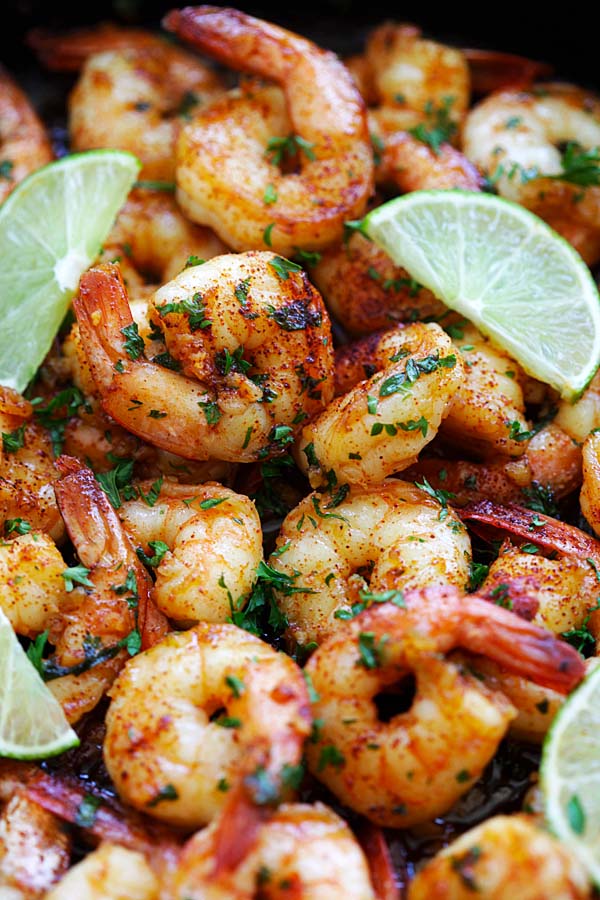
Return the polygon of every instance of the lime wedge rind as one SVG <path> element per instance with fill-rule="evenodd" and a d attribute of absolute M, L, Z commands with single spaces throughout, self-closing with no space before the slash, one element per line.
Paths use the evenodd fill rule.
<path fill-rule="evenodd" d="M 0 608 L 0 756 L 25 760 L 43 759 L 59 754 L 79 744 L 79 738 L 68 722 L 60 705 L 27 657 L 17 638 L 9 620 Z"/>
<path fill-rule="evenodd" d="M 600 793 L 597 788 L 600 781 L 600 666 L 596 666 L 569 697 L 557 715 L 544 742 L 540 771 L 540 784 L 544 801 L 546 819 L 552 831 L 577 857 L 585 867 L 595 885 L 600 888 Z M 583 827 L 580 834 L 574 827 L 568 808 L 575 797 L 583 812 Z"/>
<path fill-rule="evenodd" d="M 455 190 L 414 192 L 386 203 L 365 216 L 362 230 L 415 278 L 449 306 L 467 317 L 484 333 L 514 357 L 529 374 L 552 385 L 566 398 L 573 400 L 586 388 L 600 361 L 600 295 L 588 268 L 573 248 L 537 216 L 517 204 L 489 194 Z"/>
<path fill-rule="evenodd" d="M 42 167 L 19 184 L 0 208 L 0 383 L 22 392 L 43 360 L 64 317 L 81 275 L 97 256 L 118 212 L 134 182 L 141 167 L 136 157 L 124 151 L 97 150 L 72 155 Z"/>

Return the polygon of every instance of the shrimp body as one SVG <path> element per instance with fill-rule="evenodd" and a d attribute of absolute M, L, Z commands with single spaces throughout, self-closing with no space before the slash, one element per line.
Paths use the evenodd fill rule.
<path fill-rule="evenodd" d="M 111 690 L 112 702 L 107 715 L 107 732 L 104 748 L 105 763 L 121 798 L 136 808 L 172 824 L 195 828 L 208 823 L 225 804 L 229 790 L 241 784 L 250 792 L 252 780 L 258 770 L 281 790 L 282 766 L 298 764 L 311 720 L 305 683 L 300 670 L 291 659 L 234 625 L 211 625 L 202 623 L 189 631 L 170 635 L 150 650 L 131 659 Z"/>
<path fill-rule="evenodd" d="M 452 584 L 462 590 L 468 582 L 471 553 L 469 536 L 454 513 L 448 509 L 441 522 L 442 509 L 438 502 L 411 484 L 395 479 L 389 479 L 368 487 L 353 486 L 341 502 L 335 503 L 333 494 L 309 495 L 285 519 L 277 541 L 277 548 L 269 564 L 294 580 L 294 593 L 284 588 L 276 592 L 278 606 L 288 619 L 290 633 L 298 643 L 321 642 L 340 627 L 341 619 L 351 617 L 354 604 L 365 604 L 363 598 L 422 586 Z M 368 573 L 369 582 L 361 573 Z"/>
<path fill-rule="evenodd" d="M 0 158 L 3 168 L 0 177 L 0 203 L 2 203 L 14 188 L 19 183 L 28 175 L 52 160 L 53 156 L 49 140 L 42 124 L 25 95 L 4 69 L 0 66 Z"/>
<path fill-rule="evenodd" d="M 476 780 L 494 753 L 516 711 L 502 693 L 492 692 L 466 671 L 440 656 L 458 646 L 492 658 L 504 667 L 564 693 L 582 677 L 584 663 L 573 648 L 508 611 L 471 595 L 462 598 L 456 588 L 445 587 L 405 593 L 403 609 L 390 603 L 374 605 L 325 641 L 306 664 L 319 699 L 313 706 L 314 716 L 321 721 L 317 743 L 307 745 L 309 768 L 344 803 L 380 825 L 403 827 L 432 819 L 446 811 Z M 403 680 L 412 671 L 416 680 L 416 693 L 410 709 L 381 722 L 374 699 L 380 692 Z"/>
<path fill-rule="evenodd" d="M 318 249 L 341 239 L 344 221 L 363 215 L 373 182 L 373 163 L 364 105 L 348 72 L 335 55 L 286 30 L 232 9 L 203 6 L 171 11 L 164 21 L 168 29 L 224 64 L 275 82 L 283 89 L 289 120 L 288 124 L 282 95 L 272 91 L 258 91 L 255 97 L 229 96 L 202 113 L 181 134 L 177 149 L 177 197 L 184 210 L 193 221 L 210 225 L 227 244 L 239 250 L 271 246 L 275 251 L 289 256 L 295 248 Z M 270 138 L 285 139 L 291 131 L 299 140 L 298 172 L 286 174 L 267 156 Z"/>
<path fill-rule="evenodd" d="M 2 586 L 0 605 L 16 633 L 32 638 L 42 632 L 67 598 L 64 580 L 61 576 L 67 567 L 54 542 L 42 532 L 29 532 L 0 543 L 0 582 Z"/>
<path fill-rule="evenodd" d="M 222 93 L 223 87 L 215 72 L 191 54 L 166 42 L 157 40 L 149 45 L 109 50 L 92 55 L 85 62 L 78 82 L 69 99 L 69 126 L 73 149 L 86 150 L 108 147 L 131 151 L 143 162 L 141 178 L 173 182 L 175 170 L 175 140 L 190 111 L 194 112 Z"/>
<path fill-rule="evenodd" d="M 517 897 L 521 900 L 583 900 L 590 897 L 589 881 L 581 865 L 563 844 L 539 826 L 533 817 L 520 814 L 508 816 L 495 816 L 463 834 L 442 850 L 419 871 L 409 886 L 408 900 L 471 900 L 474 895 L 479 894 L 490 900 L 507 900 Z"/>
<path fill-rule="evenodd" d="M 386 253 L 358 232 L 354 232 L 345 246 L 338 246 L 326 249 L 317 264 L 311 268 L 311 278 L 322 294 L 332 314 L 349 334 L 358 336 L 389 328 L 396 322 L 407 322 L 432 316 L 436 317 L 445 311 L 444 305 L 427 290 L 412 280 L 407 271 L 394 265 Z"/>
<path fill-rule="evenodd" d="M 183 215 L 173 196 L 161 191 L 138 189 L 130 192 L 105 243 L 102 258 L 110 260 L 117 256 L 126 278 L 130 294 L 137 299 L 146 289 L 139 272 L 150 275 L 157 284 L 163 284 L 176 276 L 186 265 L 189 259 L 205 260 L 226 252 L 227 249 L 210 229 L 193 224 Z"/>
<path fill-rule="evenodd" d="M 250 592 L 258 565 L 262 559 L 262 535 L 260 521 L 253 502 L 248 498 L 218 484 L 184 485 L 167 482 L 162 485 L 158 499 L 151 507 L 141 500 L 126 501 L 118 512 L 129 533 L 152 555 L 149 541 L 162 541 L 170 548 L 157 566 L 153 597 L 160 610 L 171 619 L 188 626 L 200 622 L 225 622 L 231 614 L 231 598 L 235 598 L 236 608 Z M 151 486 L 141 484 L 141 488 L 146 494 Z"/>
<path fill-rule="evenodd" d="M 442 489 L 453 494 L 453 505 L 462 506 L 472 500 L 487 498 L 503 503 L 522 503 L 529 501 L 541 487 L 557 499 L 565 497 L 581 485 L 582 469 L 582 449 L 560 428 L 552 423 L 535 433 L 528 441 L 526 453 L 514 460 L 504 457 L 486 460 L 480 463 L 456 459 L 422 458 L 405 473 L 407 478 L 419 480 L 425 477 L 435 489 Z"/>
<path fill-rule="evenodd" d="M 2 445 L 0 451 L 0 517 L 6 530 L 8 520 L 22 519 L 35 530 L 46 532 L 55 540 L 60 540 L 64 534 L 64 526 L 57 507 L 53 485 L 59 474 L 54 462 L 51 440 L 47 432 L 32 419 L 33 406 L 15 391 L 3 386 L 0 390 L 0 429 L 2 433 Z"/>
<path fill-rule="evenodd" d="M 594 186 L 586 187 L 561 181 L 562 164 L 558 144 L 574 141 L 586 150 L 600 146 L 600 99 L 571 84 L 551 83 L 530 92 L 511 90 L 500 91 L 486 98 L 467 117 L 464 130 L 464 149 L 467 156 L 493 178 L 501 195 L 523 204 L 544 219 L 576 248 L 590 266 L 600 258 L 600 188 Z"/>
<path fill-rule="evenodd" d="M 38 900 L 67 871 L 70 861 L 70 837 L 57 817 L 41 807 L 27 796 L 19 785 L 0 813 L 0 896 L 5 900 Z"/>
<path fill-rule="evenodd" d="M 305 897 L 311 900 L 334 900 L 342 896 L 351 900 L 375 900 L 376 895 L 371 884 L 365 858 L 351 831 L 342 819 L 322 803 L 311 804 L 282 804 L 271 818 L 261 826 L 257 840 L 241 863 L 232 871 L 216 874 L 215 836 L 217 822 L 191 838 L 184 848 L 179 864 L 167 882 L 168 896 L 175 900 L 250 900 L 257 896 L 257 889 L 273 900 L 284 900 L 291 897 Z"/>
<path fill-rule="evenodd" d="M 145 858 L 141 853 L 110 843 L 102 843 L 99 847 L 70 869 L 55 887 L 45 895 L 45 900 L 71 900 L 75 897 L 80 900 L 159 900 L 159 882 Z"/>
<path fill-rule="evenodd" d="M 343 396 L 337 398 L 315 419 L 303 429 L 299 443 L 297 457 L 308 473 L 314 487 L 324 480 L 324 474 L 333 469 L 339 483 L 377 483 L 386 477 L 411 465 L 425 445 L 434 438 L 442 420 L 449 410 L 453 396 L 464 379 L 464 369 L 459 356 L 455 354 L 449 337 L 435 324 L 416 324 L 374 336 L 370 345 L 372 352 L 371 362 L 378 370 L 372 377 L 357 384 Z"/>
<path fill-rule="evenodd" d="M 529 434 L 529 424 L 525 416 L 525 403 L 518 377 L 521 373 L 520 367 L 505 353 L 495 348 L 472 326 L 462 322 L 459 327 L 463 337 L 455 339 L 455 345 L 465 364 L 465 380 L 456 393 L 442 427 L 442 432 L 447 439 L 471 453 L 487 458 L 501 455 L 516 458 L 526 453 Z"/>
<path fill-rule="evenodd" d="M 124 284 L 114 266 L 97 266 L 83 276 L 75 307 L 86 355 L 106 413 L 128 429 L 154 445 L 187 458 L 203 460 L 213 457 L 233 461 L 252 461 L 281 453 L 306 415 L 314 415 L 324 407 L 332 395 L 332 353 L 328 318 L 320 296 L 301 271 L 286 271 L 273 253 L 248 253 L 241 255 L 225 255 L 186 270 L 154 295 L 152 318 L 163 330 L 167 349 L 183 374 L 164 367 L 140 353 L 128 354 L 123 332 L 133 324 Z"/>
<path fill-rule="evenodd" d="M 569 403 L 562 400 L 558 405 L 558 411 L 554 422 L 576 442 L 583 443 L 591 432 L 600 426 L 600 373 L 596 373 L 583 393 L 575 403 Z"/>

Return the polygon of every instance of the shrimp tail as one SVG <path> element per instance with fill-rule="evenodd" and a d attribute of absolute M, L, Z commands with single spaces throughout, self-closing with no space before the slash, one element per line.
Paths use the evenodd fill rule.
<path fill-rule="evenodd" d="M 459 511 L 461 519 L 480 526 L 477 530 L 483 537 L 503 535 L 512 535 L 526 542 L 533 542 L 539 547 L 549 552 L 553 551 L 563 556 L 574 556 L 579 558 L 600 557 L 600 543 L 579 529 L 551 517 L 526 509 L 514 504 L 501 505 L 488 500 L 481 500 L 467 505 Z"/>
<path fill-rule="evenodd" d="M 491 658 L 509 671 L 530 679 L 541 685 L 565 694 L 574 688 L 584 676 L 585 669 L 582 657 L 572 646 L 558 639 L 550 632 L 532 624 L 510 611 L 472 595 L 463 599 L 461 620 L 459 626 L 459 643 L 463 647 Z"/>
<path fill-rule="evenodd" d="M 256 842 L 261 827 L 271 813 L 267 808 L 258 806 L 251 801 L 242 781 L 239 786 L 234 790 L 220 813 L 217 827 L 212 837 L 213 845 L 212 855 L 214 862 L 213 874 L 216 880 L 223 875 L 236 869 L 248 854 Z"/>
<path fill-rule="evenodd" d="M 92 267 L 81 278 L 78 295 L 74 298 L 74 308 L 94 379 L 100 389 L 108 390 L 112 383 L 113 364 L 121 357 L 126 358 L 122 331 L 133 323 L 126 289 L 119 268 L 111 263 Z"/>
<path fill-rule="evenodd" d="M 360 825 L 357 831 L 357 836 L 365 855 L 369 868 L 372 883 L 376 893 L 377 900 L 400 900 L 400 893 L 395 874 L 394 866 L 384 832 L 381 828 L 365 819 Z"/>
<path fill-rule="evenodd" d="M 138 623 L 143 649 L 152 646 L 168 632 L 168 621 L 156 608 L 151 597 L 152 582 L 145 568 L 137 558 L 134 548 L 110 502 L 89 468 L 75 458 L 63 455 L 56 462 L 61 475 L 55 486 L 57 501 L 71 539 L 77 548 L 78 555 L 83 565 L 91 569 L 101 560 L 111 557 L 117 561 L 126 560 L 128 568 L 134 570 L 138 597 Z"/>

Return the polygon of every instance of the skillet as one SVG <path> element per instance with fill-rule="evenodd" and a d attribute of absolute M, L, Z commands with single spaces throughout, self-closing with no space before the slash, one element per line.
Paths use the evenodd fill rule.
<path fill-rule="evenodd" d="M 416 6 L 407 8 L 377 0 L 305 0 L 294 9 L 265 0 L 253 3 L 240 0 L 231 5 L 294 30 L 343 55 L 361 50 L 368 29 L 388 18 L 416 23 L 430 38 L 451 44 L 516 53 L 551 64 L 558 78 L 600 90 L 596 30 L 578 14 L 567 15 L 562 7 L 537 11 L 531 3 L 518 12 L 510 8 L 481 10 L 476 14 L 454 4 L 441 9 Z M 109 20 L 128 25 L 158 28 L 162 15 L 176 4 L 163 0 L 114 0 L 108 3 L 90 0 L 76 6 L 66 0 L 55 0 L 51 5 L 41 0 L 5 0 L 0 35 L 0 59 L 12 71 L 39 109 L 43 118 L 56 126 L 64 125 L 64 100 L 74 78 L 43 72 L 23 40 L 31 27 L 48 27 L 63 30 Z M 390 832 L 388 838 L 401 885 L 406 883 L 420 858 L 432 856 L 456 834 L 497 813 L 518 810 L 539 761 L 539 749 L 505 741 L 483 777 L 442 820 L 426 834 Z M 65 767 L 101 789 L 107 788 L 99 750 L 101 739 L 96 722 L 85 726 L 81 748 L 47 764 L 51 770 Z"/>

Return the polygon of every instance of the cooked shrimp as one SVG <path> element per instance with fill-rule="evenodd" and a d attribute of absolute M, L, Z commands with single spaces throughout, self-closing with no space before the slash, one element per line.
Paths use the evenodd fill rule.
<path fill-rule="evenodd" d="M 79 900 L 153 900 L 159 900 L 160 893 L 158 880 L 142 854 L 114 844 L 104 843 L 99 847 L 70 869 L 57 885 L 45 896 L 44 900 L 71 900 L 75 897 Z"/>
<path fill-rule="evenodd" d="M 466 530 L 452 511 L 443 509 L 436 500 L 412 485 L 396 479 L 390 479 L 368 487 L 355 486 L 342 492 L 337 500 L 335 489 L 324 495 L 310 494 L 285 518 L 270 565 L 289 579 L 292 590 L 286 585 L 275 591 L 278 606 L 288 619 L 290 633 L 298 643 L 321 642 L 339 627 L 341 619 L 351 618 L 355 610 L 365 606 L 372 595 L 381 599 L 388 593 L 417 587 L 451 584 L 463 590 L 468 583 L 471 548 Z"/>
<path fill-rule="evenodd" d="M 283 768 L 298 765 L 311 722 L 307 692 L 302 674 L 294 662 L 254 636 L 233 625 L 201 624 L 188 631 L 170 635 L 150 650 L 131 659 L 111 689 L 112 702 L 107 715 L 107 732 L 104 747 L 105 763 L 121 798 L 136 808 L 172 824 L 195 828 L 210 821 L 227 800 L 228 790 L 241 786 L 250 798 L 259 799 L 261 785 L 269 781 L 271 803 L 281 793 Z"/>
<path fill-rule="evenodd" d="M 30 764 L 3 759 L 0 762 L 0 804 L 3 808 L 0 814 L 0 896 L 5 900 L 36 900 L 62 876 L 69 866 L 71 842 L 62 822 L 52 812 L 45 809 L 28 796 L 27 790 L 38 769 Z"/>
<path fill-rule="evenodd" d="M 387 22 L 372 31 L 367 41 L 365 54 L 371 70 L 373 87 L 378 101 L 377 119 L 386 131 L 403 131 L 427 120 L 428 110 L 446 106 L 449 118 L 457 124 L 468 108 L 470 97 L 470 79 L 468 66 L 463 53 L 458 49 L 422 38 L 420 29 L 412 25 Z"/>
<path fill-rule="evenodd" d="M 4 532 L 12 530 L 11 522 L 24 522 L 36 531 L 46 532 L 56 541 L 64 535 L 64 526 L 56 504 L 53 485 L 59 474 L 55 466 L 50 438 L 43 428 L 32 420 L 33 406 L 14 390 L 0 386 L 0 429 L 2 433 L 2 444 L 0 450 L 0 518 L 3 522 Z"/>
<path fill-rule="evenodd" d="M 435 489 L 441 489 L 453 494 L 452 504 L 461 506 L 470 501 L 487 498 L 503 503 L 529 503 L 541 492 L 548 495 L 553 501 L 563 498 L 581 486 L 582 470 L 581 448 L 563 431 L 552 423 L 533 435 L 529 441 L 524 455 L 514 461 L 504 458 L 494 459 L 480 463 L 463 460 L 434 458 L 422 458 L 404 474 L 410 480 L 426 478 Z"/>
<path fill-rule="evenodd" d="M 86 355 L 106 413 L 133 433 L 155 445 L 186 458 L 203 460 L 213 457 L 233 461 L 248 462 L 280 453 L 292 440 L 302 420 L 321 411 L 332 395 L 332 352 L 328 317 L 318 292 L 311 285 L 303 272 L 273 254 L 251 252 L 241 255 L 225 255 L 186 270 L 154 295 L 153 320 L 164 329 L 167 349 L 183 369 L 182 375 L 143 357 L 143 343 L 131 349 L 125 337 L 133 323 L 124 285 L 114 265 L 93 267 L 82 277 L 79 294 L 74 303 Z"/>
<path fill-rule="evenodd" d="M 347 70 L 334 55 L 295 34 L 235 10 L 202 6 L 170 11 L 164 22 L 168 29 L 222 63 L 276 82 L 283 90 L 286 102 L 277 90 L 258 91 L 256 97 L 230 95 L 202 113 L 182 131 L 177 150 L 177 198 L 191 220 L 211 226 L 226 243 L 238 250 L 270 248 L 289 256 L 295 248 L 318 249 L 341 239 L 344 221 L 362 216 L 373 185 L 373 164 L 364 105 Z M 285 173 L 275 163 L 276 156 L 268 156 L 274 138 L 285 144 L 290 131 L 296 136 L 290 146 L 301 151 L 297 157 L 299 172 Z"/>
<path fill-rule="evenodd" d="M 463 357 L 465 378 L 455 394 L 441 427 L 441 432 L 446 439 L 474 454 L 486 457 L 502 454 L 513 457 L 521 456 L 526 451 L 529 434 L 522 389 L 517 376 L 521 375 L 520 367 L 505 353 L 495 348 L 468 321 L 459 319 L 452 327 L 455 350 Z M 343 346 L 336 352 L 336 393 L 345 393 L 365 378 L 365 373 L 374 365 L 381 365 L 387 360 L 378 348 L 380 336 L 374 335 L 347 346 Z"/>
<path fill-rule="evenodd" d="M 315 804 L 284 804 L 261 827 L 256 841 L 240 864 L 232 870 L 218 871 L 218 845 L 216 839 L 220 823 L 216 822 L 192 837 L 185 847 L 179 863 L 166 885 L 168 896 L 173 900 L 250 900 L 260 894 L 276 900 L 294 897 L 316 900 L 336 900 L 342 896 L 350 900 L 375 900 L 376 896 L 370 881 L 367 863 L 359 845 L 345 822 L 322 802 Z"/>
<path fill-rule="evenodd" d="M 406 270 L 394 265 L 386 253 L 358 232 L 354 232 L 346 244 L 326 249 L 317 264 L 310 269 L 311 278 L 322 293 L 330 311 L 348 334 L 359 336 L 390 327 L 396 322 L 408 322 L 429 317 L 436 317 L 444 313 L 445 307 L 433 294 L 413 280 Z"/>
<path fill-rule="evenodd" d="M 134 279 L 138 272 L 150 276 L 157 286 L 171 280 L 185 267 L 189 260 L 197 263 L 224 253 L 228 250 L 210 229 L 195 225 L 185 218 L 172 196 L 162 191 L 138 189 L 129 194 L 104 245 L 102 259 L 110 260 L 117 256 L 127 280 L 129 292 L 135 297 L 140 296 Z M 132 278 L 131 266 L 137 271 Z"/>
<path fill-rule="evenodd" d="M 600 145 L 600 100 L 588 92 L 570 84 L 550 83 L 526 93 L 516 90 L 502 91 L 489 96 L 467 116 L 464 131 L 464 152 L 491 177 L 502 195 L 526 206 L 546 221 L 576 248 L 588 264 L 592 265 L 600 259 L 600 187 L 574 184 L 560 178 L 564 166 L 557 145 L 572 141 L 587 151 Z"/>
<path fill-rule="evenodd" d="M 3 540 L 0 544 L 0 582 L 2 589 L 0 596 L 0 607 L 9 619 L 13 628 L 18 634 L 33 638 L 42 632 L 67 598 L 63 575 L 66 565 L 54 542 L 43 532 L 28 531 L 23 534 L 19 534 L 12 540 Z"/>
<path fill-rule="evenodd" d="M 378 334 L 371 339 L 371 361 L 377 368 L 376 374 L 358 384 L 343 396 L 336 399 L 314 420 L 304 427 L 298 446 L 297 458 L 308 473 L 312 486 L 318 486 L 332 470 L 339 483 L 361 484 L 378 482 L 412 464 L 424 446 L 434 438 L 443 419 L 450 407 L 453 396 L 465 377 L 461 358 L 454 353 L 450 339 L 437 324 L 416 324 Z"/>
<path fill-rule="evenodd" d="M 68 602 L 64 602 L 50 627 L 50 640 L 55 647 L 53 671 L 55 680 L 49 682 L 50 688 L 60 701 L 70 721 L 75 721 L 97 704 L 129 655 L 152 644 L 166 632 L 166 622 L 155 608 L 150 597 L 150 580 L 107 497 L 89 469 L 77 460 L 62 456 L 59 463 L 64 476 L 55 484 L 59 506 L 83 568 L 74 574 Z"/>
<path fill-rule="evenodd" d="M 191 54 L 167 42 L 157 41 L 146 46 L 106 51 L 90 56 L 85 62 L 78 82 L 69 99 L 69 128 L 73 149 L 116 148 L 133 152 L 142 162 L 141 178 L 173 182 L 175 175 L 175 145 L 178 133 L 190 115 L 210 103 L 224 91 L 221 82 L 214 71 Z"/>
<path fill-rule="evenodd" d="M 409 888 L 407 900 L 472 900 L 473 896 L 479 895 L 489 900 L 539 900 L 546 897 L 555 900 L 585 900 L 591 896 L 591 889 L 584 867 L 571 853 L 566 846 L 540 827 L 532 816 L 520 815 L 495 816 L 463 834 L 442 850 L 416 875 Z"/>
<path fill-rule="evenodd" d="M 134 478 L 154 480 L 166 475 L 183 482 L 195 484 L 208 480 L 226 481 L 231 478 L 233 467 L 229 462 L 211 459 L 203 462 L 188 460 L 144 442 L 119 425 L 102 410 L 100 394 L 96 387 L 82 342 L 78 324 L 74 323 L 62 346 L 60 365 L 86 399 L 64 428 L 64 453 L 88 461 L 95 472 L 105 472 L 114 468 L 116 459 L 132 459 L 134 463 Z M 166 347 L 161 335 L 153 333 L 149 322 L 147 300 L 130 301 L 130 309 L 139 333 L 145 342 L 148 356 L 166 360 Z"/>
<path fill-rule="evenodd" d="M 316 742 L 307 745 L 309 768 L 345 804 L 383 826 L 405 827 L 440 816 L 472 785 L 494 753 L 516 711 L 502 693 L 492 691 L 467 672 L 440 656 L 459 646 L 494 659 L 509 670 L 564 693 L 581 679 L 584 665 L 574 648 L 510 612 L 471 595 L 462 597 L 455 587 L 438 587 L 405 593 L 403 609 L 389 602 L 372 606 L 320 645 L 306 666 L 319 699 L 313 706 L 313 714 L 321 724 Z M 416 681 L 415 696 L 410 709 L 381 722 L 374 699 L 380 692 L 405 679 L 412 672 Z"/>
<path fill-rule="evenodd" d="M 158 541 L 169 547 L 156 569 L 156 580 L 153 596 L 158 608 L 171 619 L 186 626 L 200 622 L 225 622 L 231 614 L 232 598 L 237 610 L 242 607 L 251 589 L 262 555 L 262 535 L 259 516 L 252 501 L 247 497 L 215 483 L 196 485 L 180 485 L 165 481 L 155 503 L 151 506 L 140 500 L 126 501 L 119 511 L 120 518 L 138 543 L 152 556 L 151 542 Z M 152 485 L 142 483 L 141 488 L 145 495 Z"/>
<path fill-rule="evenodd" d="M 0 896 L 5 900 L 38 900 L 66 872 L 70 862 L 71 841 L 63 825 L 58 818 L 27 797 L 23 790 L 18 787 L 0 814 Z"/>
<path fill-rule="evenodd" d="M 25 95 L 4 69 L 0 65 L 0 203 L 2 203 L 14 188 L 28 175 L 52 160 L 53 156 L 49 140 L 43 125 Z"/>
<path fill-rule="evenodd" d="M 377 183 L 393 185 L 402 192 L 423 189 L 459 188 L 479 191 L 482 181 L 480 174 L 470 161 L 448 142 L 457 134 L 457 126 L 468 107 L 470 90 L 468 67 L 461 50 L 423 39 L 419 29 L 410 25 L 389 22 L 375 29 L 369 36 L 364 57 L 351 61 L 351 71 L 357 71 L 369 108 L 369 125 L 375 150 Z M 429 136 L 434 133 L 442 135 L 439 139 Z"/>

